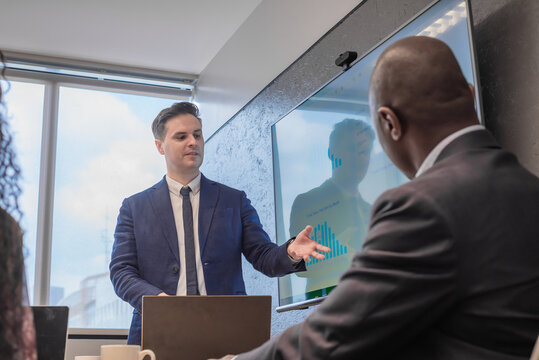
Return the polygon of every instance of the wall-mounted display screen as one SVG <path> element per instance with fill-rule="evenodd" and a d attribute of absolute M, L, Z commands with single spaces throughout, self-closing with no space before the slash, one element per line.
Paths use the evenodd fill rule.
<path fill-rule="evenodd" d="M 358 61 L 348 70 L 339 75 L 286 115 L 272 126 L 272 137 L 277 239 L 280 245 L 309 225 L 313 226 L 312 239 L 333 249 L 322 261 L 312 259 L 306 265 L 307 271 L 289 275 L 279 279 L 279 311 L 304 307 L 318 302 L 335 287 L 341 274 L 347 269 L 355 252 L 360 250 L 367 230 L 371 205 L 383 191 L 400 185 L 408 180 L 388 159 L 377 140 L 370 116 L 368 102 L 368 85 L 372 69 L 381 52 L 391 43 L 403 37 L 421 35 L 435 37 L 447 43 L 455 54 L 467 80 L 477 87 L 468 3 L 461 0 L 441 0 L 435 2 Z M 479 97 L 476 101 L 479 117 L 481 118 Z"/>

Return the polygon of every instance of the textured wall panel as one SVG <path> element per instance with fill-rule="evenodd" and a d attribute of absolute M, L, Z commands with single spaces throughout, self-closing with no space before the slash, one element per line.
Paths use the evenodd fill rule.
<path fill-rule="evenodd" d="M 364 53 L 431 2 L 427 0 L 405 1 L 377 1 L 369 0 L 354 11 L 293 64 L 281 74 L 213 136 L 207 142 L 203 172 L 208 177 L 234 187 L 244 190 L 259 213 L 262 223 L 272 239 L 275 239 L 272 162 L 270 126 L 314 91 L 340 72 L 340 68 L 334 65 L 335 58 L 344 51 L 353 50 Z M 255 270 L 245 261 L 243 270 L 248 294 L 272 294 L 274 307 L 278 306 L 277 293 L 277 281 L 266 277 Z M 311 310 L 272 313 L 272 334 L 278 333 L 292 324 L 302 320 Z M 309 134 L 298 134 L 299 141 Z"/>
<path fill-rule="evenodd" d="M 482 91 L 483 105 L 487 127 L 492 131 L 503 147 L 515 153 L 523 165 L 539 176 L 539 69 L 539 0 L 508 0 L 504 1 L 472 0 L 472 6 L 476 45 Z"/>

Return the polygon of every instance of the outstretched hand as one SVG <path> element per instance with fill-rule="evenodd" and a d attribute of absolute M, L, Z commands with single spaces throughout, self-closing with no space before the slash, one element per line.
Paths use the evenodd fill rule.
<path fill-rule="evenodd" d="M 289 245 L 287 250 L 289 255 L 294 259 L 297 260 L 303 259 L 305 262 L 309 262 L 311 256 L 319 260 L 325 259 L 325 255 L 319 252 L 324 252 L 326 253 L 331 251 L 331 249 L 318 243 L 310 238 L 310 235 L 313 229 L 312 226 L 309 225 L 297 235 L 295 240 Z"/>

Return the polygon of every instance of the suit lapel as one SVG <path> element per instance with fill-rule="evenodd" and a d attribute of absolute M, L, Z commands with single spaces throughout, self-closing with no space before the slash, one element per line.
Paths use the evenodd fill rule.
<path fill-rule="evenodd" d="M 177 233 L 171 201 L 167 182 L 164 177 L 163 180 L 156 185 L 155 190 L 150 196 L 151 202 L 160 226 L 164 236 L 172 252 L 179 264 L 179 253 Z"/>
<path fill-rule="evenodd" d="M 219 195 L 219 189 L 213 181 L 209 180 L 203 175 L 201 177 L 199 211 L 199 224 L 198 228 L 199 236 L 200 254 L 203 255 L 209 231 Z"/>

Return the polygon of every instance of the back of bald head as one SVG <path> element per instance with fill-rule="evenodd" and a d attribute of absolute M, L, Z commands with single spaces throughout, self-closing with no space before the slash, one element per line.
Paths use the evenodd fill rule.
<path fill-rule="evenodd" d="M 376 101 L 375 107 L 385 106 L 390 107 L 399 118 L 405 127 L 420 126 L 424 129 L 432 126 L 449 125 L 453 127 L 477 122 L 474 106 L 473 95 L 456 59 L 450 48 L 443 42 L 433 38 L 421 36 L 414 36 L 399 40 L 391 45 L 380 55 L 372 74 L 370 84 L 370 92 Z"/>

